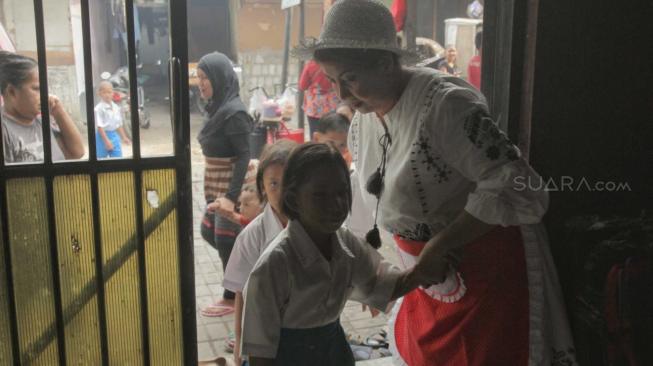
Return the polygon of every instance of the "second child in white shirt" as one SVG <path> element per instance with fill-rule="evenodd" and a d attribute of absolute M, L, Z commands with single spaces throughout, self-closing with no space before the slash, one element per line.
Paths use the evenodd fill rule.
<path fill-rule="evenodd" d="M 281 139 L 271 145 L 267 145 L 261 154 L 256 179 L 256 186 L 261 202 L 267 201 L 262 212 L 241 231 L 236 239 L 225 273 L 223 283 L 225 289 L 235 292 L 235 313 L 234 326 L 236 338 L 234 344 L 234 358 L 237 366 L 241 366 L 240 351 L 241 321 L 242 317 L 243 301 L 242 293 L 249 275 L 264 249 L 283 229 L 287 223 L 287 219 L 281 212 L 280 192 L 283 173 L 290 151 L 299 144 L 286 139 Z"/>

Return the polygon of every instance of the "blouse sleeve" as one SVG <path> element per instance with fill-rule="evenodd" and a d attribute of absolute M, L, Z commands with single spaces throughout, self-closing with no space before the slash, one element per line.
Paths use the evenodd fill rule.
<path fill-rule="evenodd" d="M 280 336 L 282 321 L 282 312 L 287 300 L 289 291 L 288 284 L 288 274 L 285 270 L 286 266 L 282 253 L 272 251 L 267 253 L 262 257 L 249 277 L 244 294 L 242 341 L 242 355 L 270 358 L 276 357 Z"/>
<path fill-rule="evenodd" d="M 445 161 L 466 178 L 476 183 L 476 188 L 469 194 L 464 210 L 485 223 L 506 226 L 538 223 L 548 208 L 548 193 L 540 187 L 541 178 L 522 157 L 518 149 L 498 127 L 489 115 L 484 99 L 475 91 L 455 86 L 437 101 L 431 111 L 430 135 Z"/>

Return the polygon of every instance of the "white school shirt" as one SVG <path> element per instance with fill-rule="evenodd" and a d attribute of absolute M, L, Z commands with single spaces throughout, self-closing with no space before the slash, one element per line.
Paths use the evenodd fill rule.
<path fill-rule="evenodd" d="M 385 230 L 411 240 L 427 241 L 456 218 L 463 209 L 485 223 L 505 226 L 539 223 L 548 206 L 548 192 L 535 188 L 541 178 L 521 157 L 519 151 L 498 128 L 489 115 L 484 97 L 477 90 L 462 79 L 430 69 L 411 69 L 414 73 L 397 103 L 384 117 L 392 140 L 387 156 L 384 190 L 380 200 L 378 221 Z M 365 181 L 362 177 L 368 177 L 378 169 L 383 152 L 378 142 L 384 131 L 379 118 L 373 113 L 355 113 L 348 137 L 348 145 L 360 176 L 359 185 L 364 191 Z"/>
<path fill-rule="evenodd" d="M 261 254 L 270 242 L 283 230 L 283 226 L 275 214 L 271 206 L 267 203 L 264 210 L 241 231 L 237 237 L 225 271 L 223 282 L 223 287 L 228 290 L 235 292 L 242 292 L 245 286 L 248 277 Z"/>
<path fill-rule="evenodd" d="M 94 109 L 95 113 L 95 122 L 96 126 L 104 129 L 107 131 L 113 131 L 117 129 L 123 125 L 122 114 L 120 108 L 117 104 L 112 101 L 109 103 L 102 101 L 96 105 Z"/>
<path fill-rule="evenodd" d="M 291 220 L 288 225 L 265 250 L 249 277 L 244 294 L 242 341 L 241 351 L 244 355 L 271 358 L 276 357 L 281 328 L 303 329 L 323 326 L 338 320 L 348 298 L 380 309 L 386 308 L 400 274 L 399 269 L 385 261 L 377 251 L 343 227 L 337 230 L 332 241 L 332 258 L 327 262 L 298 221 Z"/>

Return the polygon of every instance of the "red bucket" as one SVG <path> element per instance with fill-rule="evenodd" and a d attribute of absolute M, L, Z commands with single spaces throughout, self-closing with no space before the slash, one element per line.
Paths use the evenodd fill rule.
<path fill-rule="evenodd" d="M 278 137 L 281 139 L 288 139 L 296 142 L 300 144 L 304 143 L 304 128 L 292 129 L 288 129 L 283 122 L 281 123 L 281 127 L 278 132 Z"/>

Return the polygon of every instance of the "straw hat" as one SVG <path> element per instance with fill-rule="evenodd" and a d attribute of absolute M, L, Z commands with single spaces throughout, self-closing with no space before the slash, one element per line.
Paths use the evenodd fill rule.
<path fill-rule="evenodd" d="M 413 60 L 417 57 L 416 53 L 398 47 L 394 22 L 389 9 L 382 3 L 376 0 L 340 0 L 335 3 L 328 12 L 319 39 L 308 38 L 301 42 L 292 52 L 294 56 L 303 59 L 311 59 L 316 50 L 339 48 L 388 50 L 405 58 Z"/>

